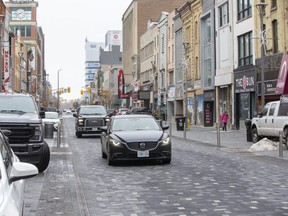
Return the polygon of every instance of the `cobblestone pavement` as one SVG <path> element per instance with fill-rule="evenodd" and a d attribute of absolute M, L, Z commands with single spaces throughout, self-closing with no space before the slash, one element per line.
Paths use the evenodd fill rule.
<path fill-rule="evenodd" d="M 48 170 L 36 177 L 27 180 L 26 189 L 28 197 L 25 201 L 25 209 L 24 216 L 43 215 L 76 215 L 117 216 L 194 215 L 223 216 L 246 215 L 276 215 L 288 215 L 288 199 L 287 195 L 288 179 L 287 160 L 269 155 L 248 152 L 244 150 L 252 143 L 242 143 L 240 139 L 246 133 L 238 132 L 225 132 L 227 140 L 223 144 L 221 148 L 216 148 L 215 141 L 213 137 L 213 129 L 196 128 L 190 131 L 191 137 L 187 134 L 187 140 L 181 139 L 183 131 L 172 130 L 173 152 L 171 165 L 163 165 L 156 163 L 125 163 L 114 166 L 108 166 L 106 160 L 101 158 L 100 139 L 93 137 L 75 138 L 73 128 L 72 119 L 64 119 L 66 137 L 60 148 L 55 148 L 55 140 L 49 140 L 51 148 L 51 162 Z M 239 141 L 243 146 L 237 145 Z M 233 139 L 228 138 L 230 135 Z"/>

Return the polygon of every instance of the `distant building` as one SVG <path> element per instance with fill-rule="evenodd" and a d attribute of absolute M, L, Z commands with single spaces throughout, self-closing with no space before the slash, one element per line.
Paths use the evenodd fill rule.
<path fill-rule="evenodd" d="M 100 67 L 100 48 L 104 48 L 104 43 L 100 42 L 89 42 L 86 38 L 85 51 L 86 51 L 85 58 L 85 87 L 89 86 L 92 81 L 93 83 L 95 73 Z"/>
<path fill-rule="evenodd" d="M 45 79 L 44 60 L 44 34 L 39 26 L 37 26 L 37 12 L 38 2 L 31 0 L 11 0 L 5 3 L 8 11 L 10 15 L 10 25 L 14 35 L 21 36 L 26 47 L 26 50 L 22 50 L 22 52 L 26 52 L 27 56 L 27 59 L 24 59 L 29 66 L 26 67 L 25 73 L 21 72 L 20 74 L 28 74 L 28 76 L 21 76 L 20 85 L 19 89 L 16 91 L 26 91 L 30 93 L 35 97 L 36 101 L 41 101 L 43 96 L 43 79 Z M 22 65 L 22 59 L 21 62 Z"/>
<path fill-rule="evenodd" d="M 123 49 L 122 44 L 122 31 L 118 30 L 111 30 L 107 31 L 107 32 L 105 36 L 105 51 L 112 51 L 112 46 L 120 46 L 120 51 L 121 53 Z"/>

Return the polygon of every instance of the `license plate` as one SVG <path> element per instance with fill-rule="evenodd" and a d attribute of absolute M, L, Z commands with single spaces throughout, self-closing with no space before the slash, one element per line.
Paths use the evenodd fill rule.
<path fill-rule="evenodd" d="M 145 151 L 137 151 L 137 157 L 149 157 L 149 151 L 147 150 Z"/>

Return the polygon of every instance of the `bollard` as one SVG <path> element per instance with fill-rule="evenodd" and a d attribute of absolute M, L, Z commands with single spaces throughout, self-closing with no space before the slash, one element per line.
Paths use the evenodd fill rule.
<path fill-rule="evenodd" d="M 220 140 L 220 129 L 219 125 L 220 127 L 219 123 L 216 123 L 217 131 L 217 148 L 220 148 L 221 147 Z"/>
<path fill-rule="evenodd" d="M 279 157 L 283 158 L 283 131 L 279 131 Z"/>
<path fill-rule="evenodd" d="M 187 128 L 186 125 L 186 121 L 184 124 L 184 133 L 183 131 L 184 135 L 184 139 L 186 140 L 186 132 Z"/>
<path fill-rule="evenodd" d="M 169 132 L 171 138 L 172 135 L 172 119 L 171 117 L 169 124 Z"/>
<path fill-rule="evenodd" d="M 57 129 L 57 148 L 59 148 L 61 143 L 61 123 L 59 123 Z"/>

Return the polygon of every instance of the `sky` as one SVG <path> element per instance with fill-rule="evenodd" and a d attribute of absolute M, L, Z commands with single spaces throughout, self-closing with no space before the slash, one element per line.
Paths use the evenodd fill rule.
<path fill-rule="evenodd" d="M 59 70 L 59 88 L 64 88 L 71 87 L 71 93 L 62 94 L 62 98 L 69 99 L 80 98 L 80 90 L 85 84 L 85 39 L 91 42 L 105 42 L 105 35 L 108 30 L 122 30 L 122 16 L 132 1 L 133 0 L 83 0 L 79 1 L 73 0 L 37 0 L 38 4 L 37 15 L 37 24 L 42 27 L 43 32 L 45 36 L 45 68 L 48 75 L 48 79 L 52 85 L 53 90 L 57 90 L 57 79 Z"/>

